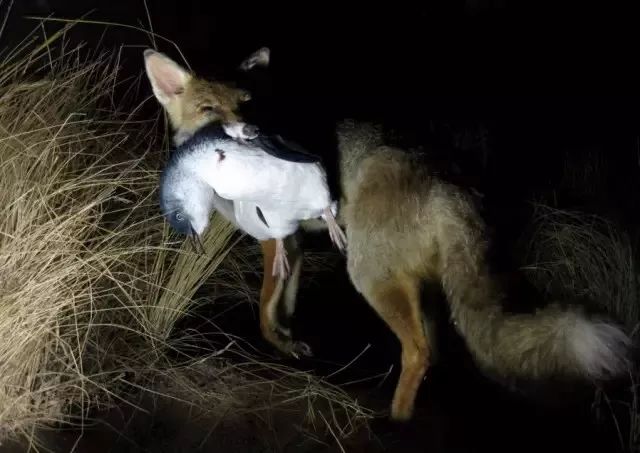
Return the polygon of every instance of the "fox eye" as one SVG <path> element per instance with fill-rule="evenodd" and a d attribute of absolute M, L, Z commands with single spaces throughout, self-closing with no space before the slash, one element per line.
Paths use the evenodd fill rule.
<path fill-rule="evenodd" d="M 212 105 L 203 105 L 199 107 L 199 112 L 202 113 L 211 113 L 216 111 L 218 109 Z"/>
<path fill-rule="evenodd" d="M 184 221 L 184 217 L 182 213 L 177 213 L 175 217 L 178 222 L 180 222 Z"/>

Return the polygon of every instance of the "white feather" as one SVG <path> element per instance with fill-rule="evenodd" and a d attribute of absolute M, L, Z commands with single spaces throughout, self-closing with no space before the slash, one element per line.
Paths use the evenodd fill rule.
<path fill-rule="evenodd" d="M 202 143 L 194 153 L 203 158 L 193 160 L 192 170 L 204 181 L 213 188 L 219 196 L 234 201 L 236 219 L 249 234 L 261 240 L 267 235 L 274 238 L 282 238 L 296 231 L 300 221 L 320 217 L 326 208 L 332 206 L 325 172 L 320 164 L 314 163 L 296 163 L 277 158 L 252 145 L 228 141 Z M 268 224 L 267 228 L 257 215 L 256 206 L 260 208 Z"/>

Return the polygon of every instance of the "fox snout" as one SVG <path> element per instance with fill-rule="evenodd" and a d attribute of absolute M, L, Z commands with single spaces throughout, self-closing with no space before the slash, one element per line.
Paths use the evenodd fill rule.
<path fill-rule="evenodd" d="M 258 136 L 259 132 L 259 128 L 255 125 L 245 124 L 243 128 L 243 133 L 245 137 L 251 139 L 251 138 L 255 138 Z"/>
<path fill-rule="evenodd" d="M 235 139 L 249 140 L 254 139 L 258 136 L 259 132 L 259 128 L 257 126 L 235 121 L 237 122 L 231 122 L 223 125 L 226 134 L 231 137 Z"/>

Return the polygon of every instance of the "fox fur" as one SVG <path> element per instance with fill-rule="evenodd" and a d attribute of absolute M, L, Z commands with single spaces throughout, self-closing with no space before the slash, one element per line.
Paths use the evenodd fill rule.
<path fill-rule="evenodd" d="M 557 376 L 585 378 L 596 380 L 618 375 L 627 369 L 631 341 L 621 328 L 605 320 L 588 318 L 578 307 L 563 308 L 554 303 L 532 314 L 509 314 L 502 309 L 506 296 L 498 278 L 492 274 L 487 261 L 488 242 L 486 228 L 474 204 L 470 193 L 435 176 L 417 156 L 398 148 L 386 146 L 381 128 L 373 124 L 344 120 L 337 128 L 342 190 L 341 220 L 346 227 L 348 273 L 353 284 L 399 339 L 402 347 L 402 369 L 392 402 L 391 417 L 397 421 L 412 418 L 415 396 L 430 362 L 431 347 L 420 305 L 420 286 L 425 281 L 441 283 L 454 323 L 480 368 L 503 377 L 545 378 Z"/>
<path fill-rule="evenodd" d="M 226 124 L 243 122 L 239 111 L 242 104 L 251 99 L 251 93 L 228 82 L 204 79 L 187 70 L 164 54 L 148 48 L 144 53 L 145 70 L 151 84 L 153 94 L 167 114 L 173 133 L 173 143 L 178 145 L 188 139 L 199 129 L 206 125 L 216 123 Z M 272 276 L 272 267 L 275 251 L 275 240 L 260 241 L 263 258 L 263 275 L 260 296 L 260 326 L 263 337 L 279 350 L 287 354 L 311 354 L 308 346 L 303 343 L 292 341 L 290 331 L 279 318 L 279 312 L 289 317 L 293 313 L 302 263 L 302 251 L 298 245 L 299 235 L 291 235 L 284 240 L 289 260 L 292 264 L 292 272 L 288 279 L 283 281 Z M 269 59 L 269 48 L 261 48 L 246 58 L 239 66 L 240 71 L 249 71 L 256 67 L 268 65 Z M 234 215 L 232 202 L 218 202 L 220 214 L 233 223 Z"/>

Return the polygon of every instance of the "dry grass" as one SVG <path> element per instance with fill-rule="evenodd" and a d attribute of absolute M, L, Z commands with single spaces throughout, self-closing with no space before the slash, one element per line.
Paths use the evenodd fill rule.
<path fill-rule="evenodd" d="M 146 388 L 157 375 L 174 376 L 176 364 L 166 355 L 176 349 L 174 325 L 188 310 L 193 296 L 204 282 L 251 299 L 254 289 L 248 288 L 240 270 L 248 263 L 231 224 L 216 216 L 205 239 L 206 256 L 195 256 L 183 241 L 175 241 L 158 213 L 155 192 L 157 186 L 161 121 L 138 121 L 127 115 L 132 108 L 116 101 L 114 88 L 125 82 L 118 80 L 117 55 L 106 54 L 83 61 L 77 49 L 53 48 L 57 35 L 38 47 L 28 40 L 23 47 L 5 55 L 0 65 L 0 327 L 0 439 L 17 435 L 32 436 L 41 427 L 61 422 L 83 424 L 92 408 L 118 403 L 135 389 Z M 229 407 L 251 386 L 268 385 L 279 404 L 304 398 L 311 404 L 321 399 L 347 418 L 347 426 L 369 416 L 342 392 L 303 373 L 265 363 L 244 353 L 233 363 L 216 359 L 209 362 L 210 386 L 193 388 L 203 403 L 215 395 Z M 344 425 L 336 425 L 331 431 L 347 435 Z M 216 379 L 216 368 L 226 379 Z M 227 380 L 235 382 L 230 391 Z"/>
<path fill-rule="evenodd" d="M 523 268 L 530 280 L 549 300 L 554 299 L 583 302 L 590 305 L 624 325 L 632 337 L 636 338 L 640 317 L 640 282 L 638 270 L 637 253 L 631 233 L 617 226 L 613 222 L 596 215 L 556 208 L 543 204 L 536 204 L 531 233 L 526 235 L 524 260 L 527 265 Z M 640 390 L 638 386 L 640 373 L 635 367 L 627 371 L 631 381 L 629 388 L 612 396 L 602 389 L 596 391 L 593 407 L 597 414 L 610 416 L 618 433 L 619 443 L 623 450 L 631 452 L 640 451 Z"/>
<path fill-rule="evenodd" d="M 578 298 L 588 301 L 613 316 L 620 322 L 625 323 L 630 330 L 635 330 L 640 318 L 640 307 L 637 302 L 640 292 L 636 251 L 630 234 L 603 217 L 582 212 L 559 209 L 543 204 L 536 204 L 531 236 L 527 236 L 527 248 L 524 259 L 526 263 L 531 263 L 525 269 L 535 285 L 551 297 L 569 299 Z"/>

